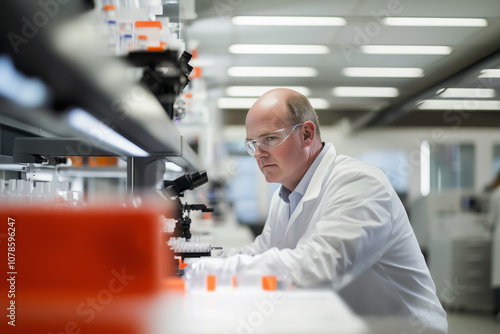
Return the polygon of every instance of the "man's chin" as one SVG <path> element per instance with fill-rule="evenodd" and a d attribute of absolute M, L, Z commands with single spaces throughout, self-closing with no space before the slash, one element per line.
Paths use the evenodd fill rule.
<path fill-rule="evenodd" d="M 266 180 L 266 182 L 271 183 L 277 183 L 279 182 L 277 176 L 273 173 L 264 173 L 264 176 Z"/>

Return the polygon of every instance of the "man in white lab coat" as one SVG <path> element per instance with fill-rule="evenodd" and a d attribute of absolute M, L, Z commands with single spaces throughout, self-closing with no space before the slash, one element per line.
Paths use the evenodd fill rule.
<path fill-rule="evenodd" d="M 246 120 L 247 149 L 254 157 L 267 182 L 275 182 L 283 185 L 273 195 L 267 220 L 262 233 L 252 244 L 232 252 L 228 258 L 221 261 L 202 261 L 193 266 L 192 271 L 226 274 L 262 274 L 285 273 L 290 275 L 293 286 L 307 288 L 327 287 L 334 289 L 357 314 L 382 318 L 394 316 L 418 327 L 422 333 L 427 328 L 447 333 L 446 315 L 437 298 L 434 285 L 401 201 L 381 170 L 349 157 L 337 154 L 333 144 L 321 142 L 317 116 L 306 97 L 292 90 L 276 89 L 265 93 L 249 110 Z"/>

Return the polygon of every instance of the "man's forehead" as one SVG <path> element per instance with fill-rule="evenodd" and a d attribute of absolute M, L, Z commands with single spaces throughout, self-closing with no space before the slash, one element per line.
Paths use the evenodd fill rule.
<path fill-rule="evenodd" d="M 270 123 L 279 121 L 285 118 L 287 114 L 287 108 L 285 104 L 280 104 L 276 103 L 272 104 L 262 103 L 257 103 L 248 111 L 246 119 L 246 123 L 256 123 L 265 122 Z"/>
<path fill-rule="evenodd" d="M 247 113 L 246 122 L 246 126 L 247 136 L 251 138 L 255 138 L 261 135 L 278 130 L 286 126 L 287 104 L 275 96 L 267 96 L 258 100 Z"/>
<path fill-rule="evenodd" d="M 268 121 L 254 122 L 248 122 L 246 126 L 247 139 L 254 139 L 263 135 L 271 133 L 281 129 L 287 126 L 285 119 L 276 118 L 273 120 L 269 119 Z"/>

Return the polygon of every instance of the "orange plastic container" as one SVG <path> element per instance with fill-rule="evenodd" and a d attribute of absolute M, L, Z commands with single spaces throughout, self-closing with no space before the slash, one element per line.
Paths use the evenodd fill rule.
<path fill-rule="evenodd" d="M 276 276 L 263 276 L 262 279 L 262 289 L 268 291 L 273 291 L 277 289 L 277 281 Z"/>
<path fill-rule="evenodd" d="M 147 205 L 139 208 L 108 205 L 107 206 L 78 208 L 71 207 L 21 206 L 0 208 L 0 253 L 4 259 L 3 269 L 0 273 L 0 308 L 4 310 L 4 319 L 0 325 L 0 332 L 7 333 L 14 328 L 17 333 L 37 332 L 54 333 L 83 330 L 95 333 L 142 333 L 146 325 L 141 310 L 147 308 L 148 300 L 158 295 L 162 290 L 162 283 L 165 276 L 172 275 L 175 267 L 173 256 L 162 243 L 160 217 L 169 210 L 163 205 Z M 5 312 L 12 312 L 17 326 L 9 325 Z M 7 310 L 12 304 L 13 310 Z"/>

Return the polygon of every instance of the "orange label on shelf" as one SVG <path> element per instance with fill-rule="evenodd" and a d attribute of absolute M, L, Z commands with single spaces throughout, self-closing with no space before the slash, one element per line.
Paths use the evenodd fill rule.
<path fill-rule="evenodd" d="M 163 51 L 166 49 L 162 46 L 148 46 L 147 49 L 147 51 Z"/>
<path fill-rule="evenodd" d="M 88 165 L 91 166 L 116 166 L 118 162 L 118 158 L 116 157 L 89 157 L 88 160 Z"/>
<path fill-rule="evenodd" d="M 135 27 L 138 28 L 156 28 L 161 29 L 162 27 L 161 22 L 159 21 L 136 21 L 135 23 Z"/>
<path fill-rule="evenodd" d="M 179 259 L 179 269 L 184 269 L 189 265 L 186 263 L 184 263 L 182 259 Z"/>
<path fill-rule="evenodd" d="M 67 158 L 71 160 L 73 168 L 74 167 L 79 167 L 83 166 L 83 157 L 81 156 L 69 156 L 65 158 Z"/>
<path fill-rule="evenodd" d="M 192 73 L 191 71 L 191 76 L 190 74 L 189 78 L 200 78 L 201 76 L 201 67 L 194 67 Z"/>

